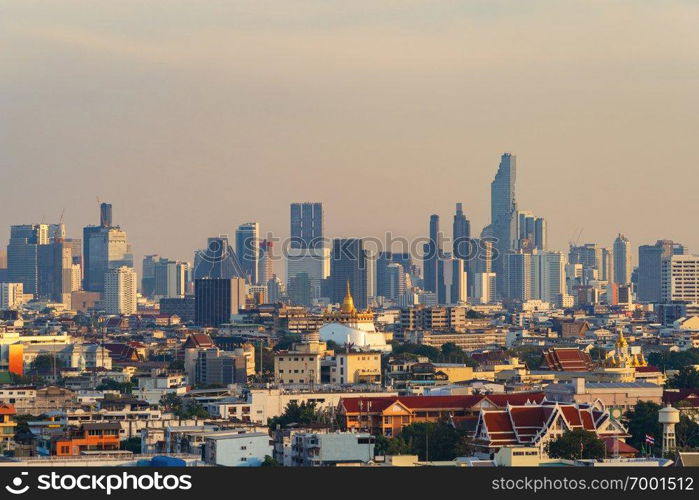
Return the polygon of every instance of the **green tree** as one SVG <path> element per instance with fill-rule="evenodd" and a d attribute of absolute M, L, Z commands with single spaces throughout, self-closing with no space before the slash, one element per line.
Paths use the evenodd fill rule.
<path fill-rule="evenodd" d="M 658 420 L 658 413 L 662 406 L 655 403 L 646 401 L 640 401 L 630 410 L 625 413 L 624 417 L 627 428 L 631 436 L 627 441 L 630 445 L 640 450 L 644 448 L 648 448 L 645 443 L 645 435 L 648 434 L 655 438 L 655 444 L 651 451 L 655 454 L 661 453 L 661 445 L 662 427 Z"/>
<path fill-rule="evenodd" d="M 309 403 L 303 402 L 300 404 L 294 401 L 286 405 L 284 413 L 279 416 L 271 418 L 267 421 L 270 429 L 274 429 L 278 426 L 283 428 L 291 424 L 307 425 L 308 424 L 321 422 L 323 418 L 322 414 L 316 408 L 315 403 Z"/>
<path fill-rule="evenodd" d="M 648 358 L 648 363 L 663 370 L 673 369 L 678 370 L 686 366 L 699 364 L 699 348 L 693 348 L 688 350 L 675 352 L 665 351 L 649 353 Z"/>
<path fill-rule="evenodd" d="M 546 453 L 552 458 L 556 458 L 572 460 L 579 459 L 602 459 L 605 455 L 605 445 L 603 441 L 597 437 L 595 433 L 581 429 L 575 429 L 577 430 L 567 431 L 560 437 L 547 443 L 545 447 Z"/>
<path fill-rule="evenodd" d="M 209 418 L 210 414 L 206 410 L 200 403 L 193 399 L 189 398 L 183 398 L 173 393 L 169 393 L 162 396 L 159 403 L 165 410 L 173 413 L 180 418 L 186 419 L 195 418 Z"/>
<path fill-rule="evenodd" d="M 535 370 L 539 368 L 541 364 L 543 348 L 535 346 L 524 346 L 511 349 L 509 352 L 512 356 L 518 357 L 521 361 L 525 363 L 530 370 Z"/>
<path fill-rule="evenodd" d="M 459 455 L 460 447 L 464 434 L 445 422 L 426 422 L 424 423 L 415 423 L 404 427 L 400 434 L 399 438 L 406 443 L 410 454 L 416 454 L 420 460 L 440 461 L 452 460 Z"/>
<path fill-rule="evenodd" d="M 181 410 L 182 406 L 182 398 L 174 393 L 168 393 L 161 396 L 159 403 L 164 409 L 168 411 L 177 412 Z"/>
<path fill-rule="evenodd" d="M 681 450 L 686 451 L 694 451 L 699 449 L 699 424 L 694 420 L 685 414 L 681 414 L 680 421 L 676 426 L 675 430 L 677 447 Z"/>
<path fill-rule="evenodd" d="M 295 342 L 296 343 L 301 342 L 302 339 L 300 335 L 296 334 L 284 334 L 277 342 L 274 346 L 274 351 L 289 350 Z"/>
<path fill-rule="evenodd" d="M 48 373 L 52 372 L 54 368 L 54 363 L 56 371 L 61 370 L 64 366 L 64 362 L 59 358 L 51 354 L 39 354 L 34 360 L 31 364 L 31 370 L 38 373 Z"/>
<path fill-rule="evenodd" d="M 123 450 L 131 451 L 132 453 L 139 454 L 141 453 L 141 438 L 137 437 L 133 437 L 125 440 L 121 441 L 120 445 L 120 449 Z"/>
<path fill-rule="evenodd" d="M 133 382 L 119 382 L 113 379 L 109 378 L 104 378 L 100 384 L 96 388 L 96 390 L 116 390 L 123 394 L 131 394 L 135 385 Z"/>
<path fill-rule="evenodd" d="M 184 366 L 184 361 L 182 360 L 174 360 L 169 363 L 168 368 L 169 370 L 174 371 L 184 371 L 185 367 Z"/>
<path fill-rule="evenodd" d="M 375 456 L 395 455 L 410 454 L 410 447 L 400 435 L 394 438 L 389 438 L 383 435 L 377 435 L 375 439 Z"/>
<path fill-rule="evenodd" d="M 262 461 L 261 467 L 279 467 L 280 465 L 274 458 L 268 455 L 266 455 L 263 462 Z"/>
<path fill-rule="evenodd" d="M 688 388 L 699 388 L 699 372 L 692 366 L 685 366 L 680 368 L 679 372 L 667 381 L 666 386 L 669 388 L 679 389 Z"/>

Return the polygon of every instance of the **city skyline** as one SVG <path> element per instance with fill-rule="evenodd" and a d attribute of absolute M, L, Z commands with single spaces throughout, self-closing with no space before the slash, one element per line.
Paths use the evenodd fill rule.
<path fill-rule="evenodd" d="M 692 23 L 698 7 L 690 2 L 622 3 L 601 16 L 575 2 L 513 2 L 448 4 L 437 10 L 430 3 L 361 2 L 338 10 L 317 2 L 271 14 L 265 4 L 217 6 L 181 1 L 174 15 L 166 2 L 152 2 L 146 7 L 127 2 L 105 4 L 98 11 L 82 1 L 45 4 L 9 1 L 0 39 L 9 49 L 1 55 L 3 129 L 0 138 L 0 191 L 6 208 L 0 215 L 0 226 L 57 220 L 63 208 L 70 237 L 79 237 L 79 228 L 94 221 L 95 198 L 109 200 L 115 207 L 115 220 L 129 232 L 137 262 L 149 253 L 187 260 L 209 235 L 232 234 L 240 223 L 260 221 L 262 234 L 286 235 L 289 202 L 308 200 L 324 202 L 328 237 L 376 235 L 387 231 L 413 238 L 424 234 L 424 220 L 434 212 L 447 221 L 460 201 L 476 235 L 489 221 L 489 187 L 500 153 L 510 151 L 518 156 L 518 204 L 547 219 L 550 248 L 563 251 L 583 227 L 581 241 L 610 246 L 618 232 L 626 234 L 634 247 L 669 238 L 699 249 L 699 237 L 686 229 L 697 212 L 690 183 L 659 183 L 659 175 L 681 178 L 694 175 L 691 164 L 698 100 L 696 66 L 699 38 Z M 32 180 L 33 203 L 22 203 L 24 190 L 7 188 Z M 678 216 L 672 217 L 660 209 L 670 198 Z M 40 67 L 52 71 L 50 92 Z M 0 245 L 7 245 L 7 232 L 1 232 Z M 167 28 L 156 20 L 167 13 Z"/>

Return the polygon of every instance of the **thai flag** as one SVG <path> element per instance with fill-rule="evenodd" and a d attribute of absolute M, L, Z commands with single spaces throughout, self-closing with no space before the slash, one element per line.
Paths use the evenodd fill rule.
<path fill-rule="evenodd" d="M 655 440 L 653 436 L 648 434 L 645 434 L 645 443 L 652 446 L 653 445 L 655 444 Z"/>

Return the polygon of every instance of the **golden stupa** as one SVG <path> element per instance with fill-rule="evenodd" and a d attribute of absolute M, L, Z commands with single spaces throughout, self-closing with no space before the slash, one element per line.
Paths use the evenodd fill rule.
<path fill-rule="evenodd" d="M 327 313 L 324 317 L 325 321 L 349 324 L 371 322 L 373 323 L 374 318 L 371 310 L 367 309 L 366 311 L 360 312 L 356 309 L 351 293 L 349 279 L 346 284 L 346 292 L 340 310 L 336 312 Z"/>
<path fill-rule="evenodd" d="M 607 359 L 607 366 L 614 368 L 634 368 L 647 366 L 647 363 L 642 353 L 631 354 L 628 343 L 623 334 L 620 330 L 619 336 L 615 344 L 615 351 Z"/>

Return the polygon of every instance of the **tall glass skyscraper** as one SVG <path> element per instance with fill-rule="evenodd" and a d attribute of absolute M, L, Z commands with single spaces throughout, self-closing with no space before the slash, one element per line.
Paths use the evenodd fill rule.
<path fill-rule="evenodd" d="M 631 245 L 628 239 L 623 234 L 619 234 L 615 240 L 613 246 L 613 282 L 622 285 L 626 285 L 631 283 L 632 262 L 631 261 Z"/>
<path fill-rule="evenodd" d="M 239 226 L 236 231 L 236 254 L 245 277 L 250 284 L 258 284 L 259 260 L 260 251 L 259 238 L 259 224 L 256 222 L 249 222 Z"/>
<path fill-rule="evenodd" d="M 349 281 L 351 293 L 356 306 L 361 309 L 365 309 L 368 303 L 367 284 L 367 251 L 364 247 L 363 239 L 353 238 L 333 240 L 329 281 L 331 301 L 342 304 L 346 291 L 347 284 Z"/>
<path fill-rule="evenodd" d="M 30 224 L 28 225 L 11 225 L 10 239 L 7 248 L 8 278 L 10 282 L 22 283 L 25 294 L 38 294 L 39 288 L 39 268 L 38 264 L 39 246 L 49 244 L 49 224 Z"/>
<path fill-rule="evenodd" d="M 494 244 L 497 254 L 493 260 L 493 267 L 497 274 L 498 290 L 505 290 L 504 284 L 508 282 L 503 274 L 505 270 L 504 262 L 506 254 L 515 248 L 518 236 L 517 231 L 517 206 L 515 190 L 516 178 L 516 157 L 508 152 L 502 155 L 497 174 L 491 184 L 491 224 L 493 236 L 496 240 Z"/>
<path fill-rule="evenodd" d="M 439 260 L 442 254 L 441 244 L 439 230 L 439 216 L 435 214 L 430 216 L 429 229 L 429 242 L 423 246 L 424 255 L 423 262 L 424 290 L 432 292 L 437 292 L 439 288 L 438 279 L 439 281 Z"/>
<path fill-rule="evenodd" d="M 292 203 L 290 206 L 290 224 L 291 248 L 318 248 L 324 245 L 323 238 L 323 214 L 322 203 L 316 202 L 306 202 L 302 203 Z"/>

